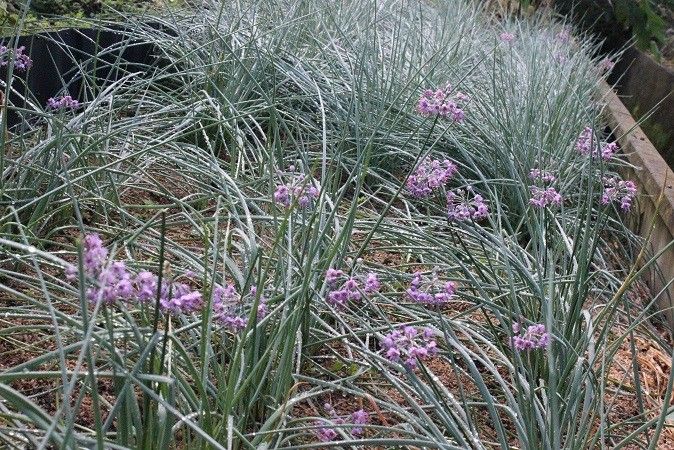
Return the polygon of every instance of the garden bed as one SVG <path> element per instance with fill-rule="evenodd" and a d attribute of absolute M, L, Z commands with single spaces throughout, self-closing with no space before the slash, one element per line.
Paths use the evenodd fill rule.
<path fill-rule="evenodd" d="M 83 70 L 46 104 L 19 90 L 24 74 L 8 81 L 16 88 L 7 105 L 23 119 L 20 127 L 6 132 L 0 163 L 3 184 L 0 247 L 0 442 L 15 446 L 142 448 L 492 448 L 580 448 L 670 445 L 667 417 L 671 392 L 670 338 L 650 321 L 654 298 L 639 282 L 634 262 L 643 241 L 626 227 L 627 213 L 648 200 L 631 182 L 650 190 L 640 173 L 630 182 L 629 162 L 604 133 L 606 106 L 600 99 L 607 63 L 591 59 L 596 46 L 572 36 L 568 28 L 541 18 L 495 24 L 473 5 L 458 0 L 435 6 L 415 1 L 402 7 L 372 2 L 301 2 L 206 4 L 189 13 L 153 18 L 161 27 L 128 17 L 123 35 L 152 49 L 163 64 L 148 71 L 122 70 L 112 83 Z M 30 70 L 23 54 L 9 52 L 15 68 Z M 90 59 L 71 59 L 82 68 L 96 64 L 95 51 Z M 83 91 L 67 91 L 78 82 Z"/>

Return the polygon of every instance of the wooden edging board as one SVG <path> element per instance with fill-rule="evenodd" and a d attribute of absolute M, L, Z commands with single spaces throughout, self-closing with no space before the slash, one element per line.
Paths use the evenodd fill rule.
<path fill-rule="evenodd" d="M 624 177 L 635 180 L 639 190 L 639 198 L 628 220 L 628 224 L 634 233 L 644 238 L 650 237 L 647 243 L 649 257 L 656 255 L 663 249 L 668 248 L 657 260 L 656 264 L 645 273 L 645 280 L 653 296 L 657 296 L 657 305 L 665 315 L 670 326 L 674 329 L 674 245 L 667 247 L 674 239 L 674 173 L 653 145 L 612 88 L 604 81 L 601 86 L 603 100 L 606 105 L 606 119 L 627 160 L 634 167 L 625 169 Z"/>

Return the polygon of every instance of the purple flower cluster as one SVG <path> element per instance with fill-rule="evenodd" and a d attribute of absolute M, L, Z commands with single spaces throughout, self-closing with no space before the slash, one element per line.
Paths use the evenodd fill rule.
<path fill-rule="evenodd" d="M 327 270 L 325 278 L 329 290 L 326 302 L 338 310 L 344 309 L 350 301 L 359 302 L 362 298 L 363 293 L 367 296 L 371 295 L 379 291 L 381 287 L 378 277 L 375 273 L 370 272 L 364 279 L 354 276 L 348 276 L 341 270 L 331 268 Z"/>
<path fill-rule="evenodd" d="M 449 281 L 441 283 L 436 274 L 430 279 L 423 280 L 421 272 L 416 272 L 406 292 L 410 299 L 415 302 L 433 306 L 442 305 L 448 302 L 454 297 L 456 289 L 456 283 Z"/>
<path fill-rule="evenodd" d="M 158 285 L 158 276 L 148 271 L 140 271 L 136 276 L 134 282 L 136 293 L 136 297 L 140 303 L 147 303 L 156 300 Z M 169 293 L 168 294 L 169 287 L 164 279 L 162 282 L 162 289 L 160 297 L 160 301 L 168 297 Z"/>
<path fill-rule="evenodd" d="M 465 112 L 462 106 L 470 99 L 466 95 L 460 92 L 454 92 L 451 86 L 447 84 L 447 88 L 434 90 L 428 89 L 424 91 L 418 101 L 417 110 L 419 114 L 425 117 L 437 116 L 443 118 L 451 119 L 454 122 L 462 122 L 465 117 Z"/>
<path fill-rule="evenodd" d="M 198 312 L 203 306 L 203 301 L 201 292 L 191 289 L 186 283 L 174 283 L 167 289 L 162 288 L 160 299 L 160 306 L 164 312 L 174 314 L 188 314 Z"/>
<path fill-rule="evenodd" d="M 302 208 L 306 208 L 314 200 L 319 197 L 319 189 L 314 185 L 316 180 L 309 179 L 303 174 L 293 174 L 289 182 L 284 184 L 278 184 L 273 196 L 275 202 L 289 209 L 295 203 Z M 294 166 L 289 167 L 290 172 L 294 172 Z"/>
<path fill-rule="evenodd" d="M 14 69 L 18 72 L 24 72 L 32 67 L 32 61 L 30 57 L 26 54 L 24 54 L 25 46 L 18 47 L 12 56 L 12 50 L 6 46 L 2 45 L 0 48 L 0 67 L 4 67 L 9 65 L 10 59 L 14 59 Z"/>
<path fill-rule="evenodd" d="M 350 432 L 351 436 L 356 438 L 362 436 L 364 432 L 363 426 L 368 424 L 370 420 L 369 415 L 365 410 L 361 409 L 354 412 L 346 417 L 340 417 L 330 403 L 327 403 L 323 406 L 331 417 L 330 420 L 322 420 L 315 422 L 318 427 L 315 431 L 318 440 L 322 442 L 329 442 L 333 441 L 337 438 L 338 434 L 334 429 L 343 425 L 355 425 L 355 426 L 345 427 L 345 431 Z"/>
<path fill-rule="evenodd" d="M 447 195 L 447 214 L 450 221 L 480 220 L 486 218 L 489 214 L 489 210 L 482 196 L 478 194 L 473 194 L 471 199 L 468 193 L 472 194 L 472 188 L 468 188 L 466 191 L 459 189 L 455 191 L 450 191 Z"/>
<path fill-rule="evenodd" d="M 222 286 L 215 286 L 213 293 L 213 301 L 212 306 L 215 320 L 231 331 L 237 333 L 245 329 L 248 323 L 248 316 L 246 312 L 246 306 L 254 304 L 257 294 L 257 289 L 254 285 L 250 289 L 248 296 L 243 296 L 237 293 L 234 285 L 229 284 L 223 288 Z M 263 319 L 268 314 L 267 299 L 261 294 L 257 308 L 256 315 L 258 319 Z"/>
<path fill-rule="evenodd" d="M 406 185 L 407 189 L 413 197 L 422 198 L 429 196 L 435 190 L 445 185 L 458 171 L 457 165 L 446 159 L 442 161 L 428 158 L 425 158 L 416 168 L 407 181 Z"/>
<path fill-rule="evenodd" d="M 84 236 L 82 265 L 86 276 L 95 283 L 86 292 L 87 298 L 94 303 L 100 302 L 109 305 L 118 301 L 129 302 L 135 301 L 142 304 L 154 302 L 159 292 L 159 303 L 162 312 L 169 314 L 190 314 L 202 311 L 205 305 L 200 291 L 192 289 L 187 283 L 163 281 L 160 288 L 158 275 L 148 271 L 140 271 L 134 276 L 127 270 L 124 262 L 118 261 L 107 262 L 109 253 L 98 233 Z M 247 312 L 256 299 L 257 288 L 252 286 L 248 296 L 240 296 L 232 284 L 225 287 L 215 285 L 213 291 L 213 313 L 216 322 L 233 332 L 239 332 L 247 326 Z M 256 312 L 259 319 L 264 318 L 268 314 L 267 299 L 261 295 Z M 66 269 L 66 277 L 70 280 L 76 280 L 78 276 L 77 268 L 70 264 Z"/>
<path fill-rule="evenodd" d="M 539 181 L 545 184 L 551 183 L 556 180 L 556 176 L 550 172 L 546 170 L 542 170 L 537 168 L 532 168 L 529 174 L 530 179 L 534 181 Z"/>
<path fill-rule="evenodd" d="M 528 327 L 524 330 L 518 322 L 515 322 L 512 326 L 514 336 L 512 337 L 511 344 L 514 349 L 518 351 L 525 351 L 537 349 L 546 349 L 550 343 L 550 336 L 546 329 L 544 324 L 535 324 Z"/>
<path fill-rule="evenodd" d="M 535 186 L 530 186 L 531 193 L 531 197 L 529 203 L 533 206 L 539 208 L 544 208 L 548 206 L 560 206 L 562 203 L 562 196 L 552 187 L 542 188 Z"/>
<path fill-rule="evenodd" d="M 637 192 L 636 184 L 630 180 L 622 180 L 617 177 L 603 177 L 604 191 L 601 200 L 602 204 L 606 205 L 613 202 L 620 201 L 620 208 L 624 211 L 628 211 L 631 207 Z"/>
<path fill-rule="evenodd" d="M 422 360 L 437 354 L 437 344 L 435 340 L 435 332 L 430 328 L 421 329 L 410 326 L 405 326 L 384 336 L 380 343 L 385 357 L 391 361 L 401 363 L 411 369 L 415 368 L 418 360 Z"/>
<path fill-rule="evenodd" d="M 507 43 L 511 43 L 515 40 L 515 36 L 513 33 L 505 32 L 501 32 L 499 36 L 500 41 Z"/>
<path fill-rule="evenodd" d="M 55 98 L 49 98 L 47 101 L 47 108 L 54 110 L 64 110 L 68 109 L 73 110 L 79 107 L 79 102 L 68 95 Z"/>
<path fill-rule="evenodd" d="M 615 66 L 615 62 L 608 58 L 604 58 L 599 64 L 599 69 L 601 73 L 603 73 L 610 72 Z"/>
<path fill-rule="evenodd" d="M 575 145 L 577 150 L 582 154 L 594 158 L 600 157 L 604 160 L 608 160 L 612 158 L 614 154 L 618 151 L 618 146 L 615 142 L 609 143 L 604 142 L 602 143 L 598 142 L 594 135 L 594 130 L 590 127 L 586 127 L 577 140 Z"/>
<path fill-rule="evenodd" d="M 570 42 L 571 38 L 571 33 L 569 29 L 563 29 L 563 30 L 556 34 L 555 39 L 560 42 L 562 43 L 566 43 Z"/>
<path fill-rule="evenodd" d="M 169 283 L 163 278 L 159 295 L 160 308 L 163 312 L 173 314 L 188 314 L 197 312 L 202 308 L 204 303 L 201 292 L 194 290 L 187 284 L 180 282 Z M 159 278 L 156 274 L 148 271 L 139 271 L 134 278 L 134 293 L 133 297 L 139 302 L 144 304 L 154 302 L 157 297 Z"/>
<path fill-rule="evenodd" d="M 156 299 L 158 287 L 158 276 L 148 271 L 142 271 L 133 276 L 127 269 L 124 262 L 118 261 L 112 261 L 108 263 L 108 251 L 98 233 L 84 236 L 83 243 L 83 259 L 82 263 L 85 275 L 95 283 L 86 290 L 87 299 L 93 303 L 101 302 L 109 305 L 119 301 L 129 302 L 135 300 L 141 303 L 145 303 Z M 160 306 L 164 312 L 173 313 L 188 313 L 197 311 L 202 305 L 201 293 L 193 290 L 187 285 L 183 283 L 174 283 L 170 284 L 163 281 L 160 294 Z M 66 278 L 72 281 L 78 278 L 77 268 L 73 265 L 68 265 L 66 269 Z"/>
<path fill-rule="evenodd" d="M 108 251 L 98 233 L 85 236 L 83 243 L 83 259 L 82 263 L 85 275 L 94 281 L 94 285 L 86 290 L 86 298 L 93 303 L 101 302 L 107 304 L 111 304 L 117 301 L 128 301 L 134 296 L 134 289 L 131 277 L 123 262 L 114 261 L 107 265 Z M 72 281 L 78 278 L 77 268 L 70 264 L 66 269 L 66 278 Z"/>

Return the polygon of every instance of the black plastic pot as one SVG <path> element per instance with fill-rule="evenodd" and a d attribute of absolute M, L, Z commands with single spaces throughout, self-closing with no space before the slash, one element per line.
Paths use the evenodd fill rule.
<path fill-rule="evenodd" d="M 48 99 L 62 93 L 66 93 L 77 99 L 90 98 L 99 91 L 129 72 L 142 72 L 159 62 L 153 45 L 145 42 L 133 42 L 123 30 L 103 29 L 71 29 L 18 37 L 16 47 L 26 46 L 25 54 L 29 55 L 33 62 L 32 67 L 25 73 L 15 71 L 13 75 L 12 88 L 21 94 L 10 94 L 9 104 L 15 106 L 8 109 L 8 124 L 13 127 L 26 119 L 25 112 L 20 111 L 25 105 L 21 95 L 28 97 L 44 106 Z M 7 81 L 8 67 L 1 67 L 0 78 Z M 8 46 L 9 42 L 3 42 Z"/>

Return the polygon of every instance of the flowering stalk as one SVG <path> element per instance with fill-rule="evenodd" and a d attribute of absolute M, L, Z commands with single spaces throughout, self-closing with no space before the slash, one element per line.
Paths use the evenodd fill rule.
<path fill-rule="evenodd" d="M 140 271 L 134 276 L 127 270 L 124 262 L 114 261 L 107 265 L 108 251 L 98 234 L 88 234 L 84 239 L 82 262 L 84 274 L 95 282 L 95 286 L 87 289 L 86 295 L 90 302 L 111 305 L 119 301 L 128 302 L 135 300 L 143 305 L 156 298 L 156 315 L 160 312 L 169 315 L 200 313 L 205 305 L 200 291 L 192 289 L 188 284 L 177 282 L 170 283 L 162 279 L 164 267 L 160 267 L 160 276 L 148 271 Z M 257 295 L 257 287 L 251 286 L 248 296 L 242 296 L 237 293 L 234 286 L 230 284 L 225 287 L 214 285 L 212 307 L 216 321 L 234 333 L 238 333 L 246 327 L 248 320 L 248 312 L 254 303 Z M 268 314 L 267 299 L 261 295 L 257 308 L 257 319 L 264 318 Z M 78 276 L 76 268 L 71 265 L 66 267 L 66 275 L 69 280 L 75 280 Z M 366 293 L 370 290 L 373 282 L 369 277 L 365 284 Z"/>
<path fill-rule="evenodd" d="M 24 53 L 25 49 L 25 46 L 20 46 L 14 51 L 4 45 L 0 45 L 0 67 L 7 67 L 13 59 L 13 66 L 15 71 L 20 72 L 24 72 L 31 68 L 33 63 L 30 57 Z"/>
<path fill-rule="evenodd" d="M 327 403 L 323 406 L 331 417 L 329 420 L 325 419 L 318 420 L 314 423 L 318 427 L 314 432 L 320 442 L 331 442 L 336 440 L 338 434 L 335 428 L 339 428 L 350 434 L 352 438 L 360 438 L 364 433 L 363 426 L 368 424 L 370 420 L 369 415 L 365 410 L 360 409 L 347 416 L 340 417 L 330 403 Z M 343 425 L 351 425 L 346 427 Z"/>
<path fill-rule="evenodd" d="M 500 41 L 508 44 L 512 43 L 515 39 L 515 35 L 512 33 L 507 32 L 503 32 L 499 34 L 499 37 Z"/>
<path fill-rule="evenodd" d="M 562 203 L 562 196 L 557 192 L 555 188 L 551 187 L 544 188 L 540 188 L 536 186 L 530 186 L 531 196 L 529 203 L 533 206 L 543 209 L 549 206 L 560 206 Z"/>

